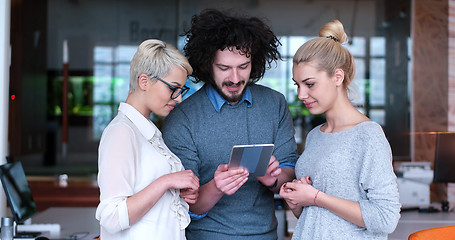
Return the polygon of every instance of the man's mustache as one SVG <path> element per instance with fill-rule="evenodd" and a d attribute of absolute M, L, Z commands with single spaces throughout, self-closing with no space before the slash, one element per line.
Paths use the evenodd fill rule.
<path fill-rule="evenodd" d="M 241 85 L 245 83 L 246 82 L 242 80 L 236 83 L 230 82 L 232 81 L 227 81 L 223 82 L 223 85 L 231 87 L 229 86 L 237 86 Z"/>

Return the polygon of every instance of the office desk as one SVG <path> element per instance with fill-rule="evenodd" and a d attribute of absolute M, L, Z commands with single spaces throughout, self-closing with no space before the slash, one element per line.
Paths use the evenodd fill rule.
<path fill-rule="evenodd" d="M 93 238 L 99 235 L 100 229 L 99 222 L 96 220 L 95 215 L 96 208 L 92 207 L 52 207 L 39 214 L 32 218 L 32 224 L 50 224 L 59 223 L 61 227 L 60 234 L 57 238 L 63 239 L 71 239 L 70 236 L 78 236 L 77 239 L 80 240 L 88 240 Z M 55 236 L 49 236 L 49 233 L 43 232 L 43 236 L 54 238 L 56 238 Z"/>
<path fill-rule="evenodd" d="M 416 209 L 416 211 L 401 212 L 401 217 L 398 224 L 396 229 L 393 233 L 389 234 L 389 240 L 407 240 L 410 234 L 417 231 L 430 228 L 446 226 L 455 225 L 455 212 L 446 213 L 448 212 L 423 213 L 419 213 Z"/>

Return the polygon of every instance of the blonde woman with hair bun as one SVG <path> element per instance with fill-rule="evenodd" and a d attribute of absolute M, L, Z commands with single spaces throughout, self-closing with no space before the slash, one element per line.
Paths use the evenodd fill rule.
<path fill-rule="evenodd" d="M 342 44 L 347 42 L 348 38 L 340 21 L 334 20 L 322 26 L 318 37 L 307 42 L 298 49 L 293 58 L 293 80 L 297 88 L 298 97 L 309 110 L 311 114 L 325 114 L 326 122 L 314 128 L 307 136 L 304 151 L 296 163 L 295 171 L 297 179 L 282 185 L 279 193 L 286 201 L 295 215 L 299 217 L 292 239 L 387 239 L 389 233 L 393 232 L 400 217 L 400 207 L 398 190 L 392 164 L 392 153 L 388 142 L 380 125 L 372 121 L 353 106 L 348 96 L 348 89 L 355 76 L 355 66 L 353 57 Z"/>

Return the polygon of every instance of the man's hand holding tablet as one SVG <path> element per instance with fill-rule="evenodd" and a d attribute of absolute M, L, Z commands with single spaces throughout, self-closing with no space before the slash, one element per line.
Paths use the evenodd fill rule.
<path fill-rule="evenodd" d="M 254 145 L 237 145 L 233 146 L 229 163 L 229 169 L 234 168 L 243 167 L 249 171 L 249 176 L 254 177 L 259 177 L 264 176 L 267 170 L 274 147 L 274 144 L 256 144 Z"/>

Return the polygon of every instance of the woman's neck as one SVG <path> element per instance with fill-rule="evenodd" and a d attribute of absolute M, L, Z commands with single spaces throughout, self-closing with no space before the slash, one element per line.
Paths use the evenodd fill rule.
<path fill-rule="evenodd" d="M 350 128 L 362 122 L 370 120 L 366 116 L 361 113 L 352 105 L 350 101 L 346 98 L 347 99 L 341 101 L 337 101 L 330 111 L 325 112 L 326 122 L 321 128 L 321 131 L 326 132 L 337 132 L 345 130 Z"/>
<path fill-rule="evenodd" d="M 146 118 L 148 119 L 151 113 L 151 112 L 146 106 L 142 97 L 137 95 L 141 94 L 137 92 L 132 92 L 131 94 L 130 92 L 125 102 L 133 107 L 138 111 Z"/>

